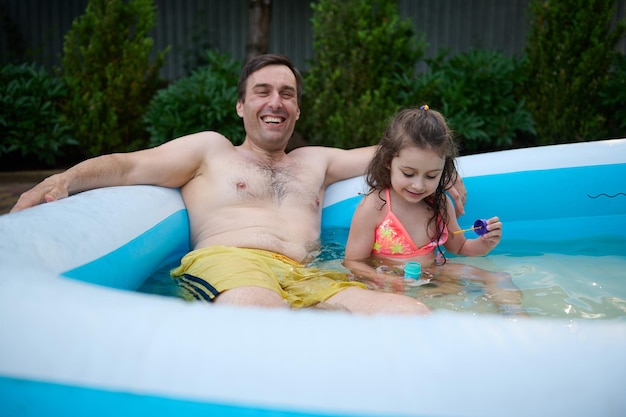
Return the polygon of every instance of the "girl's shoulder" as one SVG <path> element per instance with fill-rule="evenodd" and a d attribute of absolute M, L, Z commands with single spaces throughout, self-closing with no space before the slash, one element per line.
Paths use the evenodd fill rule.
<path fill-rule="evenodd" d="M 388 204 L 386 194 L 384 189 L 373 189 L 364 195 L 361 205 L 371 210 L 376 211 L 382 211 Z"/>

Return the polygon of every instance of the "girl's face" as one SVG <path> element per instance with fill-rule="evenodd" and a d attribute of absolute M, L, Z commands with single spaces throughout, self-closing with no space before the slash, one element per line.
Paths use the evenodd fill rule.
<path fill-rule="evenodd" d="M 445 163 L 445 159 L 441 157 L 432 149 L 425 150 L 415 146 L 409 146 L 400 150 L 399 154 L 391 160 L 391 184 L 394 191 L 401 196 L 408 202 L 416 203 L 433 194 L 436 190 L 442 175 Z"/>

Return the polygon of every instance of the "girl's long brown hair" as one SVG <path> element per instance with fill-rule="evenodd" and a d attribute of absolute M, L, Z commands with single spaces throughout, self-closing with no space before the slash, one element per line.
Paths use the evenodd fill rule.
<path fill-rule="evenodd" d="M 425 201 L 431 208 L 433 214 L 428 223 L 429 229 L 432 222 L 435 222 L 436 236 L 428 236 L 438 243 L 443 233 L 443 227 L 449 220 L 446 208 L 446 197 L 445 193 L 455 182 L 457 178 L 457 171 L 455 165 L 455 159 L 458 154 L 458 149 L 452 132 L 448 127 L 445 119 L 441 113 L 430 109 L 425 105 L 418 108 L 410 108 L 401 110 L 393 117 L 380 141 L 374 157 L 370 163 L 367 172 L 366 181 L 370 188 L 369 193 L 378 192 L 380 198 L 386 203 L 383 191 L 391 187 L 391 174 L 390 169 L 392 159 L 398 155 L 401 149 L 411 146 L 416 146 L 425 150 L 432 150 L 445 160 L 441 179 L 434 194 Z M 442 254 L 444 264 L 445 260 L 442 249 L 438 246 L 438 251 Z"/>

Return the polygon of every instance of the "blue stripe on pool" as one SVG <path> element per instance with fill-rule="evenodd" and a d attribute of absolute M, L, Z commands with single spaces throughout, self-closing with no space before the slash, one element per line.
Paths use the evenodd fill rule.
<path fill-rule="evenodd" d="M 464 180 L 468 193 L 468 201 L 466 207 L 466 216 L 480 218 L 498 215 L 509 221 L 552 219 L 579 217 L 620 215 L 626 214 L 626 196 L 620 194 L 626 192 L 626 164 L 616 164 L 509 173 L 493 176 L 471 177 Z M 485 210 L 485 206 L 491 213 L 477 213 L 477 209 Z M 540 210 L 528 210 L 529 206 L 536 207 Z M 614 197 L 604 197 L 603 194 Z"/>
<path fill-rule="evenodd" d="M 0 400 L 2 404 L 2 415 L 26 417 L 54 416 L 73 417 L 97 417 L 104 416 L 127 417 L 148 416 L 152 417 L 171 416 L 212 416 L 235 417 L 248 416 L 271 417 L 348 417 L 364 416 L 364 414 L 352 414 L 314 413 L 291 411 L 276 409 L 268 409 L 202 402 L 107 390 L 97 389 L 61 384 L 19 379 L 0 376 Z M 367 417 L 378 417 L 373 414 L 367 414 Z"/>
<path fill-rule="evenodd" d="M 179 210 L 157 224 L 126 244 L 98 259 L 63 273 L 63 276 L 112 288 L 134 290 L 138 288 L 150 274 L 160 266 L 175 261 L 174 258 L 179 258 L 189 251 L 189 232 L 187 210 Z M 115 270 L 115 274 L 110 273 Z"/>
<path fill-rule="evenodd" d="M 465 208 L 466 214 L 458 219 L 462 227 L 469 227 L 476 219 L 499 216 L 504 223 L 505 239 L 526 239 L 555 240 L 602 235 L 626 236 L 626 164 L 605 165 L 518 172 L 465 178 L 464 182 L 468 192 L 468 200 Z M 362 197 L 355 196 L 324 208 L 322 216 L 322 230 L 349 228 L 353 213 Z"/>
<path fill-rule="evenodd" d="M 349 228 L 353 214 L 358 204 L 361 200 L 363 196 L 356 196 L 334 204 L 323 209 L 322 216 L 322 230 L 326 229 Z"/>

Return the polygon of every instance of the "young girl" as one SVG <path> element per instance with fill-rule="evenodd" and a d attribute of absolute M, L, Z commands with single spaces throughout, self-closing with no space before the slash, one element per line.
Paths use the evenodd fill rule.
<path fill-rule="evenodd" d="M 441 284 L 463 275 L 466 279 L 482 281 L 489 287 L 502 287 L 501 281 L 507 281 L 506 288 L 511 284 L 507 274 L 496 274 L 474 267 L 458 264 L 447 264 L 441 246 L 449 253 L 470 256 L 485 256 L 500 242 L 502 234 L 502 224 L 497 216 L 487 220 L 486 233 L 474 239 L 467 239 L 463 233 L 455 233 L 461 229 L 457 221 L 453 204 L 445 192 L 456 180 L 455 158 L 457 154 L 456 144 L 443 116 L 425 105 L 418 108 L 401 110 L 392 120 L 379 144 L 375 155 L 367 170 L 367 180 L 370 190 L 356 209 L 352 222 L 346 247 L 344 263 L 360 280 L 367 281 L 371 286 L 378 287 L 391 280 L 396 288 L 404 280 L 397 274 L 389 274 L 382 271 L 401 271 L 407 261 L 418 261 L 426 273 Z"/>

